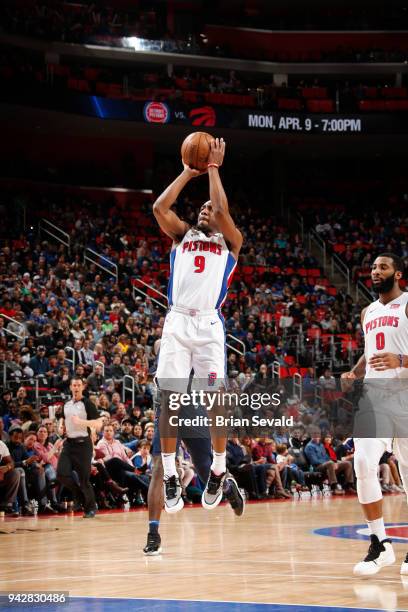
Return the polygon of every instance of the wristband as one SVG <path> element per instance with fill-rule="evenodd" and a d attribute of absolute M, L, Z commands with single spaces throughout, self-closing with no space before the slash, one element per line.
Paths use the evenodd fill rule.
<path fill-rule="evenodd" d="M 208 163 L 207 165 L 207 169 L 208 168 L 212 167 L 219 168 L 219 164 L 215 163 Z"/>
<path fill-rule="evenodd" d="M 401 354 L 398 355 L 398 356 L 400 363 L 400 367 L 402 368 L 404 367 L 403 363 L 404 359 L 404 356 Z"/>

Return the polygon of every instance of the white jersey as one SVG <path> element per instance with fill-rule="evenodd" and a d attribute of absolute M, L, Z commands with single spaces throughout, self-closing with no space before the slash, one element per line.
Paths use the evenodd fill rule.
<path fill-rule="evenodd" d="M 400 368 L 390 369 L 383 371 L 377 371 L 369 366 L 368 361 L 375 353 L 387 352 L 397 354 L 408 355 L 408 318 L 406 314 L 406 306 L 408 302 L 408 292 L 404 292 L 399 297 L 385 305 L 378 300 L 372 303 L 367 309 L 364 317 L 363 328 L 365 339 L 365 345 L 366 371 L 365 378 L 378 379 L 408 377 L 408 368 Z"/>
<path fill-rule="evenodd" d="M 210 236 L 195 228 L 189 228 L 183 239 L 170 253 L 170 275 L 167 294 L 169 306 L 173 306 L 201 311 L 219 309 L 225 300 L 230 282 L 237 262 L 229 250 L 222 234 L 218 233 Z"/>

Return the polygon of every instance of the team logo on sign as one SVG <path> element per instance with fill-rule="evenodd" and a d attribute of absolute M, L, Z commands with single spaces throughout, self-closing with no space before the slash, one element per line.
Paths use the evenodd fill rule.
<path fill-rule="evenodd" d="M 159 102 L 149 102 L 145 104 L 143 112 L 145 120 L 150 123 L 168 123 L 170 116 L 170 112 L 169 108 L 165 103 Z"/>
<path fill-rule="evenodd" d="M 208 386 L 214 386 L 217 378 L 217 373 L 215 372 L 210 372 L 208 375 Z"/>
<path fill-rule="evenodd" d="M 214 108 L 207 106 L 202 106 L 204 107 L 195 108 L 190 111 L 189 115 L 192 125 L 196 126 L 200 126 L 213 127 L 216 125 L 216 114 Z"/>

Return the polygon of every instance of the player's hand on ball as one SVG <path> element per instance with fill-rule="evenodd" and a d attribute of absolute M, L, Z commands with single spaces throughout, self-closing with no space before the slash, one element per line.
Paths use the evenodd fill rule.
<path fill-rule="evenodd" d="M 211 143 L 210 147 L 210 151 L 208 159 L 208 163 L 214 163 L 221 167 L 224 159 L 225 151 L 226 144 L 223 138 L 216 138 Z"/>
<path fill-rule="evenodd" d="M 189 178 L 194 178 L 200 176 L 204 174 L 209 170 L 206 169 L 201 171 L 190 167 L 189 165 L 183 162 L 184 172 L 188 174 Z"/>
<path fill-rule="evenodd" d="M 374 355 L 369 359 L 368 363 L 374 370 L 379 371 L 384 371 L 388 369 L 392 369 L 396 368 L 400 366 L 400 360 L 398 355 L 391 353 L 379 353 Z"/>
<path fill-rule="evenodd" d="M 352 389 L 353 385 L 353 384 L 357 377 L 356 376 L 354 372 L 350 371 L 342 373 L 340 381 L 341 385 L 341 388 L 342 392 L 346 393 Z"/>

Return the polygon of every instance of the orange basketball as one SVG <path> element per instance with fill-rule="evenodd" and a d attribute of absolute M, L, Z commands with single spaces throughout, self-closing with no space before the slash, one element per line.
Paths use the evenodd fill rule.
<path fill-rule="evenodd" d="M 210 150 L 210 144 L 215 138 L 206 132 L 194 132 L 187 136 L 183 142 L 181 148 L 182 161 L 190 167 L 201 171 L 207 169 L 208 158 Z"/>

